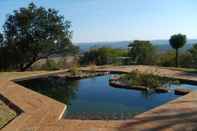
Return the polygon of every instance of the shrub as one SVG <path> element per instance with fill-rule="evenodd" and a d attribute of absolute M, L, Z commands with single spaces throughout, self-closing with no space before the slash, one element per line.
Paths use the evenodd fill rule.
<path fill-rule="evenodd" d="M 175 52 L 171 51 L 167 51 L 167 52 L 159 54 L 159 55 L 158 59 L 157 64 L 161 66 L 172 66 L 170 67 L 174 66 L 175 66 L 175 65 L 174 61 L 176 57 Z"/>
<path fill-rule="evenodd" d="M 90 72 L 96 72 L 96 68 L 97 68 L 95 63 L 91 63 L 89 66 L 90 70 Z"/>
<path fill-rule="evenodd" d="M 144 73 L 137 71 L 139 70 L 134 70 L 136 71 L 133 71 L 128 74 L 124 75 L 121 79 L 121 81 L 126 82 L 130 85 L 141 86 L 145 86 L 151 88 L 155 88 L 163 86 L 165 86 L 169 85 L 173 83 L 178 83 L 178 81 L 172 80 L 168 78 L 159 76 L 155 74 L 152 72 L 142 72 Z"/>
<path fill-rule="evenodd" d="M 46 70 L 58 70 L 59 68 L 58 69 L 58 65 L 54 60 L 50 59 L 47 59 L 45 64 L 42 65 L 41 69 Z"/>
<path fill-rule="evenodd" d="M 72 75 L 78 75 L 80 72 L 81 74 L 80 67 L 78 64 L 76 64 L 72 66 L 69 71 L 71 74 Z"/>

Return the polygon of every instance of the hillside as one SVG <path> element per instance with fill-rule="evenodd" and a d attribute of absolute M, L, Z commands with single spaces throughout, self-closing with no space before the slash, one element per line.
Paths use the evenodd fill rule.
<path fill-rule="evenodd" d="M 80 51 L 83 52 L 84 52 L 90 49 L 91 48 L 107 47 L 115 48 L 119 48 L 126 49 L 128 47 L 129 41 L 116 41 L 114 42 L 94 42 L 90 43 L 92 42 L 86 43 L 78 43 L 76 44 L 80 47 Z M 166 51 L 170 49 L 172 48 L 169 45 L 169 44 L 168 40 L 152 40 L 153 45 L 161 51 L 164 52 L 162 51 Z M 186 50 L 190 48 L 191 48 L 194 43 L 197 43 L 197 39 L 192 39 L 188 40 L 186 44 L 182 50 Z"/>

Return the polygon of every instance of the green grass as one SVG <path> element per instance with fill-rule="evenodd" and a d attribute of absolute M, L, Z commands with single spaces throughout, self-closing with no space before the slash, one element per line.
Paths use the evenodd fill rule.
<path fill-rule="evenodd" d="M 0 129 L 6 125 L 9 121 L 13 120 L 16 116 L 17 115 L 15 111 L 9 108 L 4 102 L 0 100 Z"/>

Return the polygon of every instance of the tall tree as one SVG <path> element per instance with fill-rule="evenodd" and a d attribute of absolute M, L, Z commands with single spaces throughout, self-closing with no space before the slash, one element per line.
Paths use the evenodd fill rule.
<path fill-rule="evenodd" d="M 0 33 L 0 45 L 3 41 L 3 35 L 4 34 Z"/>
<path fill-rule="evenodd" d="M 128 55 L 132 58 L 132 61 L 136 62 L 138 64 L 148 64 L 150 65 L 155 63 L 155 59 L 154 57 L 156 53 L 156 49 L 155 48 L 151 43 L 150 41 L 146 41 L 137 40 L 133 41 L 133 42 L 129 44 L 129 51 Z"/>
<path fill-rule="evenodd" d="M 186 41 L 186 35 L 178 34 L 174 34 L 176 35 L 172 35 L 169 41 L 170 44 L 172 48 L 176 50 L 176 67 L 180 66 L 179 65 L 179 58 L 178 60 L 179 54 L 179 49 L 183 47 L 185 45 Z"/>
<path fill-rule="evenodd" d="M 50 55 L 72 51 L 73 46 L 71 40 L 72 35 L 72 31 L 70 30 L 71 26 L 71 22 L 65 20 L 63 16 L 59 15 L 57 10 L 51 8 L 47 9 L 43 7 L 38 7 L 33 3 L 29 3 L 28 7 L 24 7 L 14 11 L 13 13 L 9 15 L 4 25 L 5 41 L 5 46 L 9 52 L 11 57 L 15 59 L 15 66 L 19 68 L 23 71 L 30 67 L 33 63 L 40 59 L 49 57 Z"/>

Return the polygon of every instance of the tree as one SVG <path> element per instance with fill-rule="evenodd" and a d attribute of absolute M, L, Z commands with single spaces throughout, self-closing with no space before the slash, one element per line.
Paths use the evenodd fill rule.
<path fill-rule="evenodd" d="M 27 7 L 16 10 L 11 14 L 8 17 L 4 25 L 5 39 L 5 48 L 9 53 L 10 59 L 14 59 L 14 67 L 19 68 L 23 71 L 30 67 L 32 64 L 40 59 L 49 57 L 50 55 L 68 52 L 72 48 L 74 48 L 71 41 L 72 34 L 71 27 L 71 22 L 65 20 L 63 16 L 59 15 L 57 10 L 51 8 L 47 9 L 43 7 L 37 7 L 34 3 L 30 3 Z"/>
<path fill-rule="evenodd" d="M 196 66 L 197 62 L 197 43 L 193 45 L 191 49 L 189 49 L 189 51 L 192 57 L 192 61 Z"/>
<path fill-rule="evenodd" d="M 179 48 L 181 48 L 185 45 L 186 41 L 186 35 L 178 34 L 171 36 L 171 37 L 169 41 L 170 44 L 172 48 L 176 50 L 176 67 L 180 66 L 179 65 L 179 61 L 178 59 L 179 53 Z"/>
<path fill-rule="evenodd" d="M 150 65 L 155 63 L 155 59 L 154 57 L 156 53 L 156 49 L 155 48 L 151 43 L 150 41 L 144 41 L 137 40 L 133 41 L 133 42 L 129 44 L 129 49 L 130 47 L 128 55 L 132 58 L 132 61 L 136 62 L 138 64 L 148 64 Z"/>
<path fill-rule="evenodd" d="M 4 34 L 0 33 L 0 46 L 3 41 L 3 35 Z"/>
<path fill-rule="evenodd" d="M 85 64 L 96 63 L 94 64 L 99 65 L 112 64 L 113 62 L 113 58 L 118 57 L 126 56 L 127 54 L 128 53 L 124 50 L 120 49 L 115 49 L 107 47 L 103 47 L 99 48 L 91 49 L 90 50 L 84 53 L 84 55 L 81 59 L 81 64 Z"/>

